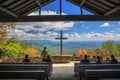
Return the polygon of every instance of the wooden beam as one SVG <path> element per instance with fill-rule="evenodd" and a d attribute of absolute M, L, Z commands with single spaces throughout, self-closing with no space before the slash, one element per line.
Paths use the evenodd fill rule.
<path fill-rule="evenodd" d="M 82 5 L 84 4 L 86 0 L 83 0 L 80 5 L 80 6 L 84 6 Z"/>
<path fill-rule="evenodd" d="M 6 9 L 1 6 L 0 5 L 0 10 L 1 10 L 9 14 L 14 17 L 19 17 L 17 15 L 10 11 Z"/>
<path fill-rule="evenodd" d="M 104 16 L 108 16 L 108 15 L 113 13 L 119 9 L 120 11 L 120 5 L 118 6 L 113 9 L 112 9 L 106 13 L 105 12 Z"/>
<path fill-rule="evenodd" d="M 37 0 L 35 0 L 39 7 L 39 17 L 41 14 L 41 3 Z"/>
<path fill-rule="evenodd" d="M 31 13 L 35 10 L 39 8 L 33 8 L 35 9 L 30 9 L 32 10 L 25 12 L 27 13 L 22 14 L 22 16 L 26 16 Z M 41 4 L 41 8 L 42 7 L 50 3 L 56 1 L 54 0 L 50 0 L 46 2 Z"/>
<path fill-rule="evenodd" d="M 88 5 L 87 6 L 86 5 L 85 6 L 82 6 L 82 8 L 86 9 L 87 10 L 93 13 L 93 14 L 95 14 L 95 15 L 102 15 L 94 10 L 93 10 L 93 8 L 89 8 Z M 80 4 L 76 2 L 73 1 L 73 0 L 67 0 L 68 2 L 72 3 L 78 6 L 78 7 L 80 7 Z M 85 7 L 86 6 L 86 7 Z"/>
<path fill-rule="evenodd" d="M 35 0 L 39 7 L 41 7 L 41 5 L 39 1 L 37 0 Z"/>
<path fill-rule="evenodd" d="M 58 15 L 43 15 L 45 16 L 41 15 L 43 16 L 30 16 L 16 17 L 18 18 L 14 17 L 2 17 L 0 18 L 0 22 L 44 22 L 51 21 L 49 22 L 60 21 L 120 21 L 120 16 L 104 16 L 90 15 L 60 15 L 62 16 Z"/>

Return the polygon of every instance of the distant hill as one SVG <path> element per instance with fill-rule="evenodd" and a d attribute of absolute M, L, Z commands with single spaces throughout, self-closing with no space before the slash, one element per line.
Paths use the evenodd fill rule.
<path fill-rule="evenodd" d="M 82 48 L 87 49 L 89 45 L 90 46 L 97 48 L 100 48 L 102 44 L 104 41 L 63 41 L 63 53 L 66 54 L 75 54 L 77 50 L 82 49 Z M 50 54 L 55 55 L 59 54 L 60 52 L 60 41 L 56 41 L 46 40 L 24 40 L 24 42 L 29 44 L 33 46 L 40 52 L 42 51 L 44 46 L 47 47 L 48 50 Z"/>

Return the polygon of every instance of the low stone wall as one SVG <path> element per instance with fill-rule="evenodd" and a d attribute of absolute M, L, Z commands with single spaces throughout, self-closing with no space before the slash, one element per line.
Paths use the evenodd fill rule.
<path fill-rule="evenodd" d="M 64 55 L 58 55 L 56 56 L 51 56 L 52 62 L 55 63 L 68 63 L 72 61 L 79 61 L 83 58 L 74 56 Z M 15 57 L 11 58 L 5 58 L 0 61 L 5 62 L 22 62 L 23 58 L 24 57 L 18 58 L 13 58 Z M 41 62 L 42 60 L 42 58 L 40 57 L 31 57 L 29 58 L 31 62 Z"/>
<path fill-rule="evenodd" d="M 12 57 L 14 58 L 1 59 L 1 62 L 22 62 L 23 60 L 22 56 L 21 58 L 16 58 Z M 41 62 L 42 60 L 42 58 L 40 57 L 31 57 L 29 58 L 31 62 Z"/>
<path fill-rule="evenodd" d="M 72 56 L 72 59 L 70 60 L 75 61 L 79 61 L 83 58 L 82 57 Z"/>
<path fill-rule="evenodd" d="M 63 55 L 59 56 L 52 56 L 52 59 L 53 63 L 67 63 L 71 62 L 72 56 L 66 56 Z"/>

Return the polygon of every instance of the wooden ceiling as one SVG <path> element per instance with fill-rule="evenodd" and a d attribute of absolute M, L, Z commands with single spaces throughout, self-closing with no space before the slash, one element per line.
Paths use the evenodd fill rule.
<path fill-rule="evenodd" d="M 29 22 L 46 21 L 120 21 L 120 0 L 65 0 L 80 7 L 81 8 L 85 9 L 89 11 L 95 15 L 83 15 L 85 14 L 81 15 L 54 15 L 38 16 L 27 16 L 27 15 L 36 10 L 39 9 L 39 8 L 49 4 L 50 3 L 56 1 L 54 0 L 0 0 L 0 22 Z M 63 0 L 59 0 L 61 1 Z"/>
<path fill-rule="evenodd" d="M 0 0 L 0 17 L 6 17 L 13 16 L 14 17 L 25 16 L 32 12 L 36 10 L 40 7 L 42 7 L 54 1 L 55 0 Z"/>
<path fill-rule="evenodd" d="M 66 0 L 74 4 L 87 10 L 91 12 L 96 15 L 101 15 L 105 16 L 112 15 L 120 15 L 120 0 Z"/>

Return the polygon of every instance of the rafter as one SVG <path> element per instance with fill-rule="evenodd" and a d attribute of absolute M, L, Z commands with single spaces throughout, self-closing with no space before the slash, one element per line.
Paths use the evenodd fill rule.
<path fill-rule="evenodd" d="M 37 0 L 35 0 L 39 7 L 39 17 L 41 14 L 41 3 Z"/>
<path fill-rule="evenodd" d="M 84 4 L 86 0 L 83 0 L 80 5 L 81 6 Z"/>
<path fill-rule="evenodd" d="M 113 9 L 112 9 L 106 13 L 105 12 L 104 16 L 108 16 L 108 15 L 113 13 L 119 9 L 120 9 L 120 5 L 118 6 Z"/>
<path fill-rule="evenodd" d="M 14 17 L 18 17 L 16 14 L 10 11 L 5 8 L 4 9 L 1 5 L 0 7 L 0 10 L 4 11 Z"/>
<path fill-rule="evenodd" d="M 27 11 L 27 12 L 22 15 L 25 16 L 37 9 L 39 8 L 37 7 L 29 11 Z M 42 3 L 41 6 L 42 7 L 48 4 L 49 3 L 56 1 L 54 0 L 50 0 L 45 3 Z"/>
<path fill-rule="evenodd" d="M 37 0 L 35 0 L 39 7 L 41 7 L 41 5 L 39 1 Z"/>

